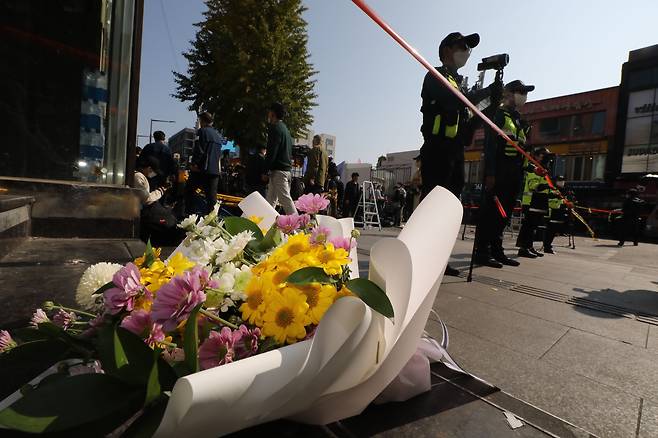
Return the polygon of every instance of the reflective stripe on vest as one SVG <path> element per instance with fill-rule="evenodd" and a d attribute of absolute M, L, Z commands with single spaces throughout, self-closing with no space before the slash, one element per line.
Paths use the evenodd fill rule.
<path fill-rule="evenodd" d="M 447 125 L 445 128 L 445 138 L 455 138 L 458 132 L 459 114 L 457 114 L 457 119 L 455 125 Z M 441 114 L 435 116 L 432 131 L 432 135 L 437 135 L 440 133 L 441 123 Z M 458 83 L 456 81 L 449 73 L 446 77 L 448 81 L 454 88 L 459 89 Z"/>
<path fill-rule="evenodd" d="M 525 132 L 521 129 L 517 127 L 514 121 L 511 117 L 509 113 L 505 112 L 505 116 L 504 123 L 502 130 L 513 140 L 514 140 L 521 145 L 525 144 L 526 139 Z M 519 154 L 515 147 L 510 144 L 506 144 L 504 152 L 505 156 L 512 157 L 517 157 Z"/>

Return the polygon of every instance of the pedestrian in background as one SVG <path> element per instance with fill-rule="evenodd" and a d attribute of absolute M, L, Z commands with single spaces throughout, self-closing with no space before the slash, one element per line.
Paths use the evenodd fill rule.
<path fill-rule="evenodd" d="M 265 159 L 267 148 L 263 143 L 257 147 L 257 151 L 248 158 L 246 169 L 246 181 L 250 192 L 259 192 L 265 199 L 267 195 L 267 168 Z"/>
<path fill-rule="evenodd" d="M 325 187 L 326 178 L 328 171 L 328 159 L 327 154 L 323 147 L 320 135 L 315 135 L 312 142 L 312 146 L 307 155 L 307 165 L 306 172 L 304 176 L 305 189 L 305 193 L 310 193 L 319 194 L 323 192 Z"/>
<path fill-rule="evenodd" d="M 344 198 L 344 205 L 343 212 L 346 217 L 354 217 L 360 198 L 361 193 L 361 189 L 359 183 L 359 174 L 355 171 L 351 176 L 351 180 L 347 183 L 345 187 Z"/>
<path fill-rule="evenodd" d="M 624 245 L 625 241 L 628 237 L 633 238 L 634 246 L 638 246 L 640 235 L 642 231 L 641 226 L 641 220 L 640 216 L 641 210 L 645 202 L 638 197 L 638 190 L 634 188 L 629 190 L 625 197 L 622 209 L 623 215 L 622 220 L 622 224 L 618 246 L 622 247 Z"/>
<path fill-rule="evenodd" d="M 213 210 L 217 200 L 218 181 L 221 169 L 220 162 L 220 158 L 222 138 L 218 131 L 213 126 L 213 116 L 208 112 L 204 112 L 199 115 L 199 120 L 200 128 L 197 133 L 198 137 L 197 141 L 195 142 L 190 164 L 190 172 L 188 180 L 186 184 L 185 195 L 186 211 L 188 215 L 194 213 L 207 214 Z M 203 189 L 205 196 L 205 206 L 197 212 L 194 203 L 197 189 Z"/>
<path fill-rule="evenodd" d="M 165 141 L 166 137 L 164 131 L 154 131 L 153 136 L 155 142 L 146 145 L 140 153 L 139 157 L 144 160 L 148 159 L 150 157 L 154 157 L 159 164 L 159 168 L 155 176 L 149 178 L 149 183 L 151 187 L 159 187 L 164 186 L 167 180 L 173 177 L 174 179 L 177 175 L 177 166 L 172 153 Z"/>
<path fill-rule="evenodd" d="M 283 121 L 285 114 L 285 107 L 280 103 L 273 103 L 268 112 L 268 133 L 266 159 L 266 167 L 269 173 L 269 181 L 267 195 L 267 200 L 274 208 L 279 202 L 287 215 L 298 213 L 290 193 L 291 183 L 292 153 L 292 138 L 287 127 Z"/>

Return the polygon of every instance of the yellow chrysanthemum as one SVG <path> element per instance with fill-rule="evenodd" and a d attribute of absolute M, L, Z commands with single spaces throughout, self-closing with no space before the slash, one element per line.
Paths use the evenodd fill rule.
<path fill-rule="evenodd" d="M 293 257 L 299 254 L 307 252 L 311 249 L 310 236 L 303 233 L 302 233 L 291 236 L 286 243 L 282 248 L 285 252 L 288 257 Z"/>
<path fill-rule="evenodd" d="M 141 267 L 143 266 L 145 261 L 146 255 L 144 254 L 143 256 L 136 258 L 134 262 L 136 266 Z M 153 252 L 155 256 L 156 260 L 160 258 L 161 251 L 161 248 L 153 248 Z"/>
<path fill-rule="evenodd" d="M 337 299 L 348 296 L 354 296 L 354 295 L 344 284 L 341 289 L 337 292 L 336 299 Z"/>
<path fill-rule="evenodd" d="M 349 255 L 343 248 L 334 248 L 333 244 L 330 243 L 316 251 L 314 255 L 317 264 L 316 265 L 323 268 L 326 274 L 331 275 L 339 275 L 342 271 L 342 266 L 348 264 L 350 260 Z"/>
<path fill-rule="evenodd" d="M 179 275 L 195 266 L 195 263 L 186 258 L 181 252 L 176 252 L 167 262 L 167 267 L 173 276 Z"/>
<path fill-rule="evenodd" d="M 263 219 L 264 218 L 259 216 L 253 215 L 252 215 L 248 217 L 248 221 L 249 220 L 255 224 L 257 224 L 258 225 Z"/>
<path fill-rule="evenodd" d="M 287 277 L 296 269 L 291 269 L 291 267 L 285 264 L 278 265 L 276 270 L 273 271 L 272 283 L 277 286 L 278 286 L 286 282 Z"/>
<path fill-rule="evenodd" d="M 306 301 L 306 297 L 296 289 L 290 288 L 286 288 L 281 292 L 272 292 L 265 297 L 265 304 L 266 310 L 263 316 L 263 321 L 262 334 L 267 337 L 273 337 L 277 342 L 292 344 L 306 337 L 305 325 L 307 325 L 307 318 L 306 313 L 309 307 Z"/>
<path fill-rule="evenodd" d="M 263 323 L 263 313 L 265 309 L 264 303 L 266 296 L 270 294 L 273 287 L 271 280 L 273 274 L 267 273 L 260 276 L 253 276 L 245 290 L 246 299 L 239 309 L 242 313 L 242 319 L 250 323 L 261 327 Z"/>
<path fill-rule="evenodd" d="M 306 298 L 306 302 L 309 307 L 306 314 L 308 317 L 308 323 L 318 325 L 320 321 L 328 309 L 335 301 L 337 293 L 336 288 L 332 285 L 322 285 L 313 283 L 315 284 L 303 286 L 299 288 L 301 292 Z"/>

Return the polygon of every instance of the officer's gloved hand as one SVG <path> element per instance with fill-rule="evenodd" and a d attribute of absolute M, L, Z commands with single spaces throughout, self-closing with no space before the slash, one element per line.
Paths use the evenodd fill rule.
<path fill-rule="evenodd" d="M 494 82 L 490 84 L 487 88 L 489 92 L 491 101 L 493 102 L 498 101 L 502 98 L 503 92 L 503 85 L 502 81 L 494 81 Z"/>
<path fill-rule="evenodd" d="M 543 191 L 548 189 L 549 187 L 549 185 L 547 184 L 540 184 L 536 186 L 536 191 Z"/>

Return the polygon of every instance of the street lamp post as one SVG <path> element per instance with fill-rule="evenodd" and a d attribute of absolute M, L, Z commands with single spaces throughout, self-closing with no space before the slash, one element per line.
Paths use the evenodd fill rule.
<path fill-rule="evenodd" d="M 149 142 L 151 143 L 153 142 L 152 135 L 153 122 L 168 123 L 175 123 L 175 121 L 171 120 L 151 119 L 150 118 L 150 123 Z"/>

